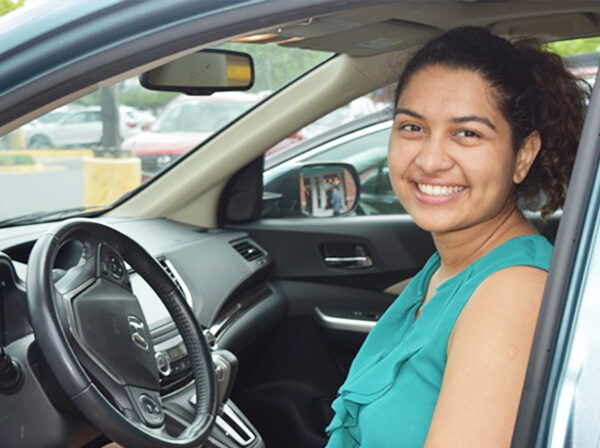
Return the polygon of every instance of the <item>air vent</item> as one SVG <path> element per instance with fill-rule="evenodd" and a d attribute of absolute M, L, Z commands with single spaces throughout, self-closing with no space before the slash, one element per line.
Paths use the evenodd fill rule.
<path fill-rule="evenodd" d="M 162 257 L 157 259 L 159 263 L 171 278 L 178 288 L 190 306 L 192 306 L 191 295 L 187 287 L 176 270 L 172 264 L 168 259 Z"/>
<path fill-rule="evenodd" d="M 245 239 L 244 241 L 233 243 L 233 247 L 242 257 L 248 261 L 252 261 L 261 258 L 265 255 L 263 251 Z"/>

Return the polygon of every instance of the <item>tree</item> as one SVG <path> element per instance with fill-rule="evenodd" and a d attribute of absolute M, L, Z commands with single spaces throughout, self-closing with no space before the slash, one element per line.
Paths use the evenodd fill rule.
<path fill-rule="evenodd" d="M 568 56 L 580 54 L 597 53 L 600 48 L 600 37 L 594 37 L 592 38 L 587 38 L 564 41 L 554 42 L 547 45 L 547 49 L 556 53 L 562 56 Z"/>
<path fill-rule="evenodd" d="M 21 6 L 23 6 L 24 2 L 24 0 L 0 0 L 0 16 L 1 16 Z"/>
<path fill-rule="evenodd" d="M 218 48 L 249 53 L 252 57 L 255 64 L 255 84 L 251 91 L 254 92 L 269 91 L 273 91 L 281 87 L 302 74 L 327 58 L 331 55 L 330 53 L 315 51 L 308 51 L 304 49 L 280 46 L 272 43 L 262 44 L 251 44 L 243 43 L 229 42 L 218 47 Z"/>

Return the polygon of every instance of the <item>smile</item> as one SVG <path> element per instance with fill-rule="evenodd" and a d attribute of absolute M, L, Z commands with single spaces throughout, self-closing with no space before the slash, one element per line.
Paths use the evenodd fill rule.
<path fill-rule="evenodd" d="M 452 195 L 464 189 L 464 186 L 453 186 L 431 185 L 427 184 L 417 183 L 417 187 L 419 191 L 425 194 L 432 196 L 447 196 Z"/>

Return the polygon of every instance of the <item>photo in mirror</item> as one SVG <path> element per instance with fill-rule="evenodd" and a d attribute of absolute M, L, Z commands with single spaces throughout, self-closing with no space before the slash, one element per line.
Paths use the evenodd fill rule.
<path fill-rule="evenodd" d="M 342 165 L 315 165 L 302 167 L 300 178 L 300 200 L 301 210 L 304 215 L 319 217 L 338 216 L 344 214 L 353 209 L 357 201 L 357 188 L 355 179 L 347 168 Z"/>

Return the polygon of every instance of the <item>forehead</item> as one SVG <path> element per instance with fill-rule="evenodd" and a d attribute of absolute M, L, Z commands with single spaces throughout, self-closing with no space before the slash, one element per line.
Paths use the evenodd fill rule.
<path fill-rule="evenodd" d="M 423 68 L 412 75 L 399 97 L 398 108 L 406 108 L 425 116 L 448 116 L 449 118 L 468 115 L 476 113 L 497 116 L 502 114 L 497 104 L 492 86 L 477 71 L 465 69 L 452 68 L 440 65 L 436 65 Z"/>

